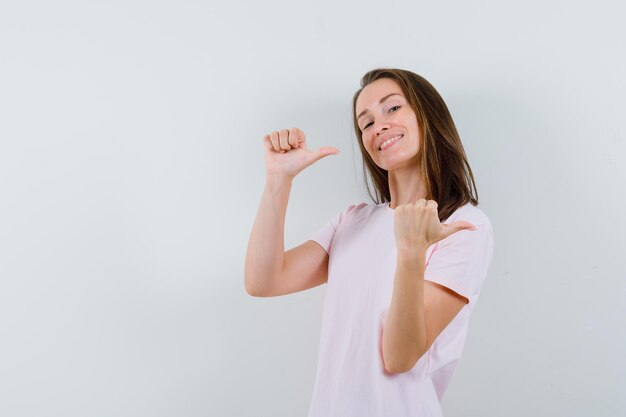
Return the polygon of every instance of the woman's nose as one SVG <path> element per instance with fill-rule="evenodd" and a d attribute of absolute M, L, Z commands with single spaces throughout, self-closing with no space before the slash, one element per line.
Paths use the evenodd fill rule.
<path fill-rule="evenodd" d="M 390 128 L 390 124 L 386 121 L 383 121 L 379 123 L 378 122 L 375 130 L 377 134 L 378 135 L 382 133 Z"/>

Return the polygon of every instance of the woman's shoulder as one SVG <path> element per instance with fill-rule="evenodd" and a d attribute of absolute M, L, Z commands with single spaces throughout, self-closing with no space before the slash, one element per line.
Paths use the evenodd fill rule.
<path fill-rule="evenodd" d="M 361 220 L 369 217 L 381 206 L 373 203 L 362 202 L 357 203 L 353 203 L 348 206 L 348 212 L 350 212 L 353 219 L 357 220 Z"/>
<path fill-rule="evenodd" d="M 349 214 L 354 215 L 358 213 L 363 213 L 367 211 L 372 209 L 372 204 L 370 204 L 363 202 L 359 202 L 361 203 L 351 203 L 346 206 L 344 206 L 343 212 L 345 215 Z"/>
<path fill-rule="evenodd" d="M 343 222 L 347 219 L 352 219 L 366 217 L 369 215 L 372 209 L 370 204 L 365 203 L 361 202 L 362 203 L 351 203 L 343 206 L 343 207 L 335 216 L 331 221 L 337 225 Z"/>

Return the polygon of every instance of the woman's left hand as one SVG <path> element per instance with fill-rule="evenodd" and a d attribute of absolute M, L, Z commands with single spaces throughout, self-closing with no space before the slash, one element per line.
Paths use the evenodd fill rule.
<path fill-rule="evenodd" d="M 433 200 L 420 199 L 412 204 L 400 205 L 396 207 L 394 215 L 394 224 L 396 240 L 396 245 L 398 250 L 408 250 L 412 251 L 418 249 L 426 251 L 430 245 L 444 239 L 452 234 L 461 230 L 477 230 L 474 225 L 465 221 L 458 221 L 448 224 L 444 224 L 440 223 L 438 215 L 438 204 Z"/>

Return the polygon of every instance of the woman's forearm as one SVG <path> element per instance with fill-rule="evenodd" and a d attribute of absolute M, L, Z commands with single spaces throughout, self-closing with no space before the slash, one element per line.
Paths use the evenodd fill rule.
<path fill-rule="evenodd" d="M 390 307 L 383 327 L 382 346 L 384 364 L 387 371 L 395 373 L 405 372 L 411 369 L 423 354 L 427 339 L 424 303 L 424 278 L 426 249 L 422 250 L 398 250 L 394 285 Z"/>
<path fill-rule="evenodd" d="M 284 259 L 284 224 L 292 180 L 286 177 L 268 175 L 266 178 L 265 187 L 254 224 L 249 239 L 245 262 L 245 288 L 249 294 L 261 296 L 271 285 L 271 281 L 277 277 L 281 271 Z"/>

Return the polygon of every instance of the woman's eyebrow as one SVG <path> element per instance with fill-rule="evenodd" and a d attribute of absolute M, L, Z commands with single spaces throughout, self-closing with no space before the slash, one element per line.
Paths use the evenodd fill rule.
<path fill-rule="evenodd" d="M 397 93 L 392 93 L 380 99 L 379 104 L 381 104 L 388 98 L 393 95 L 401 95 Z M 369 110 L 365 109 L 358 115 L 357 120 L 367 113 L 368 111 Z"/>

